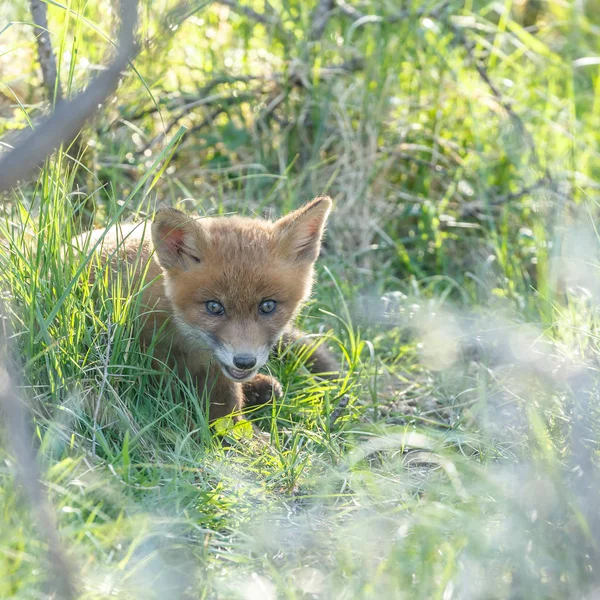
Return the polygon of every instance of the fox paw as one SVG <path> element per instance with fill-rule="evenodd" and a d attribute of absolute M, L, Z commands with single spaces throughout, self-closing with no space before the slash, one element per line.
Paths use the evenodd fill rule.
<path fill-rule="evenodd" d="M 282 386 L 278 380 L 270 376 L 259 374 L 253 379 L 243 384 L 243 392 L 246 399 L 246 405 L 258 405 L 267 403 L 273 398 L 280 399 L 283 394 Z"/>

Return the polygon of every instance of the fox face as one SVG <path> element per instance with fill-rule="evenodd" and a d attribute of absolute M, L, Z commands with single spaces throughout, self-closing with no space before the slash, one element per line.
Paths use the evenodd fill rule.
<path fill-rule="evenodd" d="M 322 235 L 331 206 L 331 199 L 320 196 L 300 209 L 274 222 L 261 219 L 230 217 L 195 219 L 174 209 L 164 209 L 157 213 L 152 228 L 155 256 L 163 270 L 165 293 L 170 303 L 176 328 L 189 345 L 189 350 L 209 348 L 227 378 L 240 382 L 251 380 L 268 359 L 270 351 L 311 291 L 314 264 L 319 254 Z"/>

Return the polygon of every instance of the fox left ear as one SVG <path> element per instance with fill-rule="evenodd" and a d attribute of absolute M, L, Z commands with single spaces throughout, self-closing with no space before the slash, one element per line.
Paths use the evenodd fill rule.
<path fill-rule="evenodd" d="M 275 237 L 278 251 L 284 256 L 295 261 L 313 263 L 317 258 L 320 251 L 321 241 L 326 221 L 332 205 L 331 199 L 325 195 L 316 198 L 308 204 L 278 220 L 275 224 Z"/>
<path fill-rule="evenodd" d="M 152 239 L 155 247 L 156 257 L 160 265 L 167 270 L 175 268 L 187 270 L 195 264 L 201 262 L 201 253 L 206 243 L 208 234 L 200 224 L 189 216 L 175 209 L 169 208 L 163 208 L 156 213 L 152 226 Z"/>

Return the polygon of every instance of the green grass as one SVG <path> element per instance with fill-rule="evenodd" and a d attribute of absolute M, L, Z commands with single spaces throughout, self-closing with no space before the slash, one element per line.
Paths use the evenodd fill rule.
<path fill-rule="evenodd" d="M 32 416 L 32 436 L 61 538 L 83 598 L 440 598 L 594 598 L 599 588 L 598 454 L 599 242 L 597 231 L 600 165 L 600 71 L 594 60 L 600 46 L 597 1 L 542 3 L 535 30 L 523 26 L 523 4 L 452 0 L 443 7 L 420 3 L 395 22 L 393 1 L 369 0 L 352 5 L 363 14 L 384 16 L 380 22 L 348 16 L 336 4 L 321 39 L 310 38 L 312 2 L 289 0 L 244 4 L 279 20 L 268 28 L 217 3 L 197 11 L 167 36 L 160 29 L 173 2 L 143 3 L 140 34 L 154 43 L 143 50 L 112 100 L 74 146 L 56 153 L 31 181 L 3 197 L 0 215 L 0 281 Z M 157 371 L 138 343 L 139 309 L 135 294 L 127 303 L 109 297 L 103 277 L 90 285 L 91 247 L 75 252 L 70 238 L 88 229 L 147 217 L 160 202 L 208 215 L 233 213 L 278 216 L 323 192 L 336 201 L 313 296 L 299 322 L 308 332 L 330 331 L 328 341 L 343 367 L 343 378 L 334 384 L 313 378 L 300 355 L 268 365 L 286 389 L 282 400 L 247 414 L 264 435 L 249 437 L 247 427 L 211 432 L 204 418 L 204 399 L 165 368 Z M 13 450 L 0 445 L 0 597 L 51 598 L 47 545 L 18 487 Z M 46 111 L 26 2 L 0 8 L 0 144 Z M 103 61 L 116 34 L 106 2 L 49 4 L 50 24 L 64 91 L 75 95 Z M 480 61 L 500 96 L 494 94 L 473 61 Z M 355 70 L 335 69 L 354 60 Z"/>

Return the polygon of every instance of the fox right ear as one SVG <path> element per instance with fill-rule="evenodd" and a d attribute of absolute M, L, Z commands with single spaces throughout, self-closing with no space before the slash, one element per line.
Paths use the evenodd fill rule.
<path fill-rule="evenodd" d="M 201 255 L 206 233 L 197 221 L 176 209 L 166 208 L 158 211 L 152 225 L 152 238 L 159 264 L 166 269 L 180 268 L 185 270 L 201 262 Z"/>
<path fill-rule="evenodd" d="M 321 245 L 321 240 L 327 219 L 333 203 L 327 195 L 316 198 L 301 208 L 278 220 L 275 224 L 275 234 L 279 252 L 286 258 L 295 262 L 314 263 L 318 257 Z"/>

